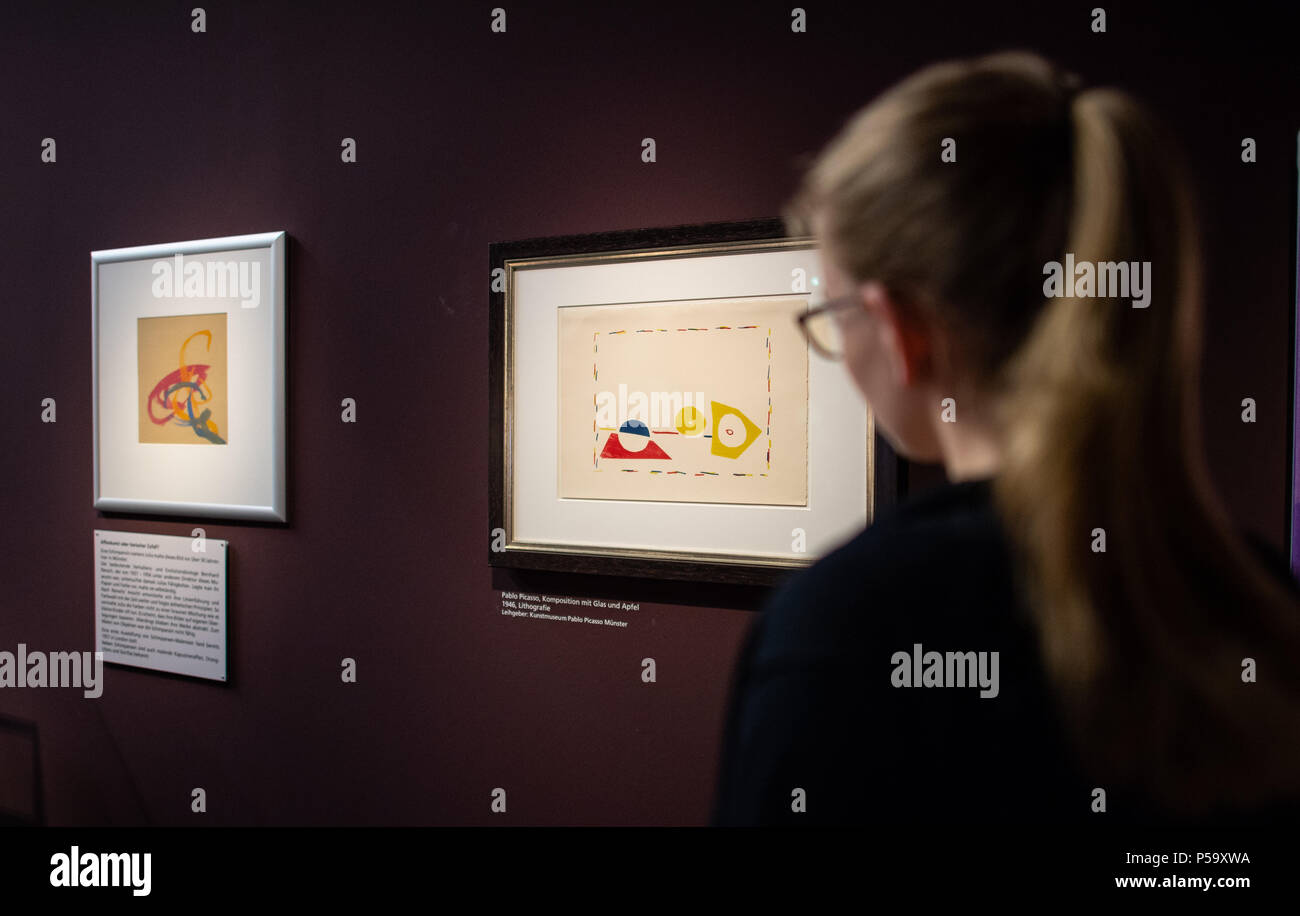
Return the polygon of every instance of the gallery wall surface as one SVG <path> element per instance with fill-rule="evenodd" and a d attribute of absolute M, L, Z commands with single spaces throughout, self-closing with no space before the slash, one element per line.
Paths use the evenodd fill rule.
<path fill-rule="evenodd" d="M 1116 82 L 1150 102 L 1188 148 L 1202 201 L 1208 312 L 1202 417 L 1212 473 L 1235 520 L 1282 549 L 1288 513 L 1288 363 L 1299 92 L 1280 32 L 1236 9 L 1205 16 L 1128 3 L 1095 35 L 1085 8 L 1039 11 L 1019 3 L 957 4 L 939 17 L 924 6 L 809 6 L 807 34 L 792 33 L 788 6 L 675 3 L 509 5 L 506 33 L 490 31 L 490 6 L 225 4 L 208 8 L 205 34 L 191 32 L 190 4 L 144 3 L 113 10 L 83 3 L 10 9 L 0 39 L 0 178 L 5 289 L 0 361 L 5 429 L 0 468 L 6 514 L 0 561 L 0 649 L 82 650 L 92 648 L 94 529 L 188 535 L 197 524 L 229 546 L 229 685 L 110 667 L 101 699 L 59 689 L 0 690 L 0 715 L 37 724 L 47 820 L 56 824 L 701 824 L 707 817 L 731 663 L 764 589 L 493 570 L 487 566 L 487 251 L 491 241 L 779 215 L 801 156 L 815 150 L 856 107 L 910 71 L 938 59 L 1012 47 L 1034 48 L 1078 70 L 1089 83 Z M 288 525 L 99 514 L 91 506 L 90 251 L 283 229 L 288 233 Z M 502 615 L 502 591 L 627 602 L 626 627 L 588 626 Z M 508 812 L 489 811 L 493 788 L 508 789 Z M 1242 138 L 1257 140 L 1258 162 L 1241 163 Z M 41 399 L 56 399 L 57 423 L 41 423 Z M 357 423 L 341 423 L 341 399 L 356 399 Z M 340 681 L 342 659 L 356 659 L 357 683 Z M 193 788 L 206 789 L 207 813 L 190 811 Z M 656 139 L 657 162 L 641 161 L 642 138 Z M 1256 399 L 1258 422 L 1240 421 L 1245 397 Z M 340 161 L 342 139 L 356 140 L 356 163 Z M 56 139 L 57 161 L 41 162 L 42 139 Z M 656 660 L 656 682 L 642 682 L 645 658 Z"/>

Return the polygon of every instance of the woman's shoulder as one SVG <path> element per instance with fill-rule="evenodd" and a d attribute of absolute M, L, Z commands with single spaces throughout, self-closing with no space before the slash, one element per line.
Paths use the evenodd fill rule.
<path fill-rule="evenodd" d="M 1079 793 L 1061 753 L 1041 674 L 1034 633 L 1018 609 L 1007 550 L 985 483 L 949 484 L 907 502 L 788 582 L 771 600 L 744 646 L 729 731 L 731 751 L 719 805 L 720 822 L 789 822 L 789 785 L 806 787 L 809 797 L 836 797 L 837 806 L 818 815 L 825 822 L 852 823 L 955 811 L 992 797 L 994 819 L 1049 818 Z"/>
<path fill-rule="evenodd" d="M 950 637 L 987 630 L 990 624 L 1008 618 L 1015 603 L 1012 564 L 1007 544 L 991 499 L 991 485 L 984 480 L 949 483 L 913 497 L 878 518 L 867 528 L 785 582 L 768 600 L 762 617 L 767 654 L 778 652 L 824 658 L 850 651 L 864 639 L 879 639 L 888 635 L 901 615 L 907 619 L 907 633 L 920 638 L 928 631 Z"/>

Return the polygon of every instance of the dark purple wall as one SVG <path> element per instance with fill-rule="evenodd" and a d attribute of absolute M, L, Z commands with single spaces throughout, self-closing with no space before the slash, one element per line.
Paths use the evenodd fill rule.
<path fill-rule="evenodd" d="M 809 4 L 809 34 L 789 32 L 789 4 L 759 3 L 716 12 L 697 2 L 532 8 L 508 2 L 508 33 L 489 33 L 489 5 L 340 4 L 330 12 L 251 2 L 208 4 L 208 34 L 189 32 L 189 2 L 7 7 L 0 35 L 0 242 L 6 279 L 0 353 L 5 435 L 0 464 L 6 514 L 0 561 L 0 649 L 91 649 L 93 528 L 187 534 L 192 521 L 102 516 L 91 508 L 90 250 L 281 229 L 290 233 L 290 525 L 204 523 L 210 536 L 230 539 L 231 685 L 220 686 L 115 667 L 98 702 L 58 689 L 0 691 L 0 713 L 38 723 L 50 821 L 87 824 L 701 823 L 707 815 L 727 680 L 742 633 L 764 593 L 611 579 L 493 574 L 486 563 L 487 246 L 495 240 L 776 215 L 794 183 L 796 156 L 816 148 L 853 109 L 914 68 L 947 56 L 1027 46 L 1147 98 L 1188 144 L 1204 202 L 1209 311 L 1203 418 L 1215 477 L 1237 520 L 1282 547 L 1287 513 L 1288 367 L 1296 129 L 1300 124 L 1295 58 L 1276 23 L 1249 21 L 1236 5 L 1201 14 L 1115 4 L 1104 36 L 1089 31 L 1089 3 L 1041 13 L 1022 3 L 927 5 Z M 501 617 L 497 609 L 503 587 L 643 602 L 626 631 Z M 509 789 L 509 815 L 489 814 L 492 787 Z M 340 684 L 341 657 L 359 660 L 359 684 Z M 209 814 L 189 813 L 191 787 L 208 790 Z M 340 138 L 358 139 L 359 164 L 340 163 Z M 359 423 L 338 422 L 343 396 L 358 399 Z M 1239 162 L 1241 137 L 1259 141 L 1258 164 Z M 58 424 L 39 422 L 41 398 L 57 398 Z M 641 658 L 657 659 L 658 684 L 640 683 Z M 1255 397 L 1260 421 L 1241 424 L 1239 401 Z M 642 137 L 658 139 L 658 163 L 639 161 Z M 38 161 L 45 136 L 58 140 L 58 164 Z"/>

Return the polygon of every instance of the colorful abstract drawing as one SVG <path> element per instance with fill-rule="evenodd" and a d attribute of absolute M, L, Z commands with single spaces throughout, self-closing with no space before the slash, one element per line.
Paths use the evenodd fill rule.
<path fill-rule="evenodd" d="M 144 395 L 141 407 L 140 442 L 191 444 L 226 444 L 226 313 L 210 315 L 140 318 L 138 332 L 140 385 Z"/>
<path fill-rule="evenodd" d="M 560 415 L 557 445 L 560 497 L 802 505 L 807 503 L 807 346 L 794 318 L 807 307 L 805 296 L 772 296 L 668 303 L 565 307 L 559 310 Z"/>

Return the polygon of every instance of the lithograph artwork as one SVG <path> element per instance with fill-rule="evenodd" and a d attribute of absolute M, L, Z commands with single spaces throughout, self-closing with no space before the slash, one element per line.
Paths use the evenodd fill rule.
<path fill-rule="evenodd" d="M 808 497 L 808 347 L 795 318 L 808 307 L 806 295 L 693 300 L 667 303 L 568 306 L 558 309 L 559 374 L 558 496 L 568 498 L 804 506 Z"/>
<path fill-rule="evenodd" d="M 139 442 L 205 445 L 225 445 L 228 440 L 227 412 L 227 313 L 138 318 L 137 325 L 139 389 L 138 411 Z"/>

